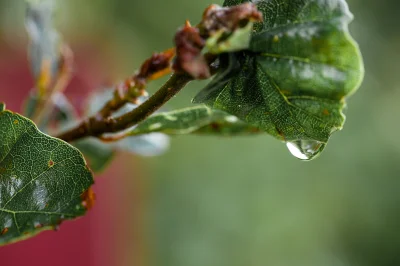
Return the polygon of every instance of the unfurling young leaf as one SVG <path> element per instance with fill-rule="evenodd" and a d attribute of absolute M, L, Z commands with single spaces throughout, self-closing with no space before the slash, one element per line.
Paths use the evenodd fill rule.
<path fill-rule="evenodd" d="M 205 34 L 209 35 L 206 41 L 206 47 L 209 52 L 213 54 L 217 54 L 229 52 L 234 52 L 244 50 L 249 48 L 250 41 L 253 28 L 253 23 L 262 21 L 262 13 L 259 12 L 254 4 L 246 3 L 241 5 L 230 7 L 220 7 L 217 5 L 212 5 L 208 8 L 206 10 L 203 15 L 203 19 L 199 26 L 201 31 Z"/>
<path fill-rule="evenodd" d="M 244 49 L 248 49 L 250 42 L 250 38 L 253 27 L 253 23 L 249 22 L 245 27 L 235 30 L 229 37 L 225 37 L 223 31 L 218 32 L 214 35 L 207 39 L 206 43 L 206 47 L 209 52 L 213 54 L 220 54 L 226 52 L 230 52 L 239 51 Z"/>
<path fill-rule="evenodd" d="M 16 241 L 33 235 L 41 231 L 56 228 L 62 221 L 75 218 L 84 215 L 88 207 L 92 205 L 92 197 L 86 198 L 93 182 L 93 177 L 85 162 L 82 155 L 78 150 L 61 140 L 49 136 L 39 131 L 32 121 L 20 115 L 4 110 L 4 104 L 0 104 L 0 245 Z"/>
<path fill-rule="evenodd" d="M 348 24 L 353 19 L 344 0 L 281 0 L 273 1 L 259 0 L 254 2 L 263 14 L 264 22 L 255 24 L 255 31 L 251 38 L 249 50 L 220 58 L 221 64 L 226 67 L 208 86 L 195 97 L 194 102 L 204 103 L 213 108 L 223 110 L 272 135 L 287 142 L 292 153 L 301 159 L 311 159 L 321 152 L 332 133 L 342 128 L 346 117 L 342 112 L 345 105 L 345 98 L 353 93 L 359 86 L 363 77 L 363 66 L 361 56 L 357 45 L 348 33 Z M 228 0 L 224 3 L 227 7 L 248 1 Z"/>

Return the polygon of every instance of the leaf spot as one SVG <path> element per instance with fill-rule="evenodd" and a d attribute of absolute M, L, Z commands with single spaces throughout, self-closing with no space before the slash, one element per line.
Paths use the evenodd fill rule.
<path fill-rule="evenodd" d="M 85 209 L 89 210 L 90 209 L 94 206 L 95 200 L 95 194 L 92 189 L 93 188 L 90 188 L 84 192 L 83 193 L 81 196 L 82 202 L 82 206 L 86 208 Z"/>
<path fill-rule="evenodd" d="M 10 228 L 6 227 L 1 231 L 0 235 L 4 235 L 10 230 L 8 229 Z"/>

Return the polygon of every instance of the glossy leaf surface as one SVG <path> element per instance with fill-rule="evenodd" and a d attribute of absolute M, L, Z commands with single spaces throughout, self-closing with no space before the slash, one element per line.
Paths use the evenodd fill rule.
<path fill-rule="evenodd" d="M 313 140 L 325 143 L 333 132 L 342 129 L 345 118 L 342 112 L 345 105 L 345 98 L 357 89 L 363 77 L 363 67 L 361 57 L 357 46 L 350 36 L 347 27 L 352 17 L 344 0 L 286 0 L 268 1 L 254 1 L 264 16 L 264 21 L 255 25 L 249 51 L 230 55 L 227 62 L 222 62 L 226 67 L 193 101 L 199 103 L 205 103 L 210 107 L 220 109 L 232 114 L 280 139 L 287 141 Z M 235 5 L 246 1 L 225 1 L 225 5 Z"/>
<path fill-rule="evenodd" d="M 86 211 L 84 194 L 93 183 L 92 175 L 79 151 L 63 141 L 49 136 L 39 131 L 31 121 L 17 114 L 4 110 L 4 105 L 0 105 L 0 225 L 0 245 L 26 238 L 43 230 L 56 228 L 63 220 L 72 219 L 84 215 Z"/>

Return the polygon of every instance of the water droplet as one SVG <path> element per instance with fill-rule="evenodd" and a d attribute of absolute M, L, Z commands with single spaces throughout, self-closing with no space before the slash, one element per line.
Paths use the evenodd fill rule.
<path fill-rule="evenodd" d="M 292 155 L 301 160 L 305 160 L 308 161 L 316 158 L 324 149 L 326 145 L 325 143 L 314 140 L 294 140 L 296 141 L 291 141 L 286 143 L 287 147 L 291 153 Z"/>

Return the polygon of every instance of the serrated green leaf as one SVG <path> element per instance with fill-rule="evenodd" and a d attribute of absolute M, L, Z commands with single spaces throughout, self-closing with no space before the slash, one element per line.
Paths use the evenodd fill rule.
<path fill-rule="evenodd" d="M 92 175 L 79 151 L 63 141 L 49 136 L 39 131 L 32 121 L 18 114 L 2 110 L 0 114 L 0 238 L 0 245 L 24 239 L 44 230 L 52 229 L 65 220 L 72 219 L 84 215 L 86 211 L 81 196 L 93 183 Z M 0 105 L 0 109 L 4 109 L 4 105 Z"/>
<path fill-rule="evenodd" d="M 71 145 L 77 148 L 83 154 L 89 165 L 91 170 L 95 173 L 102 172 L 109 164 L 114 157 L 115 153 L 111 146 L 103 143 L 95 138 L 87 138 L 70 143 Z M 58 129 L 58 131 L 63 131 L 76 126 L 78 119 L 75 111 L 72 105 L 64 94 L 61 93 L 53 95 L 53 102 L 54 108 L 51 113 L 48 113 L 42 121 L 41 125 L 37 125 L 45 134 L 49 124 L 54 124 Z M 36 93 L 32 92 L 26 100 L 24 106 L 24 113 L 28 118 L 32 116 L 34 110 L 39 99 Z"/>
<path fill-rule="evenodd" d="M 223 6 L 232 6 L 247 2 L 252 2 L 256 4 L 259 11 L 263 12 L 263 22 L 259 23 L 256 23 L 254 30 L 258 32 L 274 29 L 278 29 L 283 26 L 300 26 L 305 23 L 314 22 L 318 22 L 336 21 L 340 23 L 348 24 L 352 20 L 352 16 L 348 8 L 348 6 L 345 0 L 277 0 L 273 1 L 267 0 L 225 0 Z"/>
<path fill-rule="evenodd" d="M 352 17 L 344 0 L 283 0 L 271 1 L 254 1 L 264 16 L 264 21 L 255 25 L 255 32 L 252 37 L 249 52 L 238 53 L 230 57 L 229 61 L 238 61 L 242 69 L 237 73 L 231 74 L 232 78 L 205 88 L 193 101 L 205 103 L 210 107 L 220 109 L 232 114 L 280 139 L 287 141 L 312 140 L 326 143 L 331 133 L 342 128 L 345 118 L 342 111 L 345 104 L 344 99 L 358 88 L 363 76 L 363 67 L 361 57 L 357 46 L 350 36 L 347 27 Z M 228 1 L 224 5 L 235 5 L 246 1 Z"/>
<path fill-rule="evenodd" d="M 181 109 L 169 112 L 159 113 L 149 118 L 130 131 L 127 135 L 134 135 L 145 134 L 155 132 L 161 132 L 167 134 L 174 135 L 194 133 L 197 134 L 209 134 L 228 135 L 251 134 L 259 132 L 257 128 L 251 126 L 243 122 L 236 117 L 219 110 L 214 110 L 204 105 Z"/>
<path fill-rule="evenodd" d="M 71 145 L 77 148 L 83 154 L 89 165 L 91 170 L 95 173 L 102 172 L 107 167 L 114 157 L 115 152 L 111 146 L 103 143 L 95 138 L 87 138 L 70 143 Z M 75 126 L 78 122 L 78 117 L 72 104 L 63 93 L 59 93 L 52 96 L 54 108 L 42 121 L 40 127 L 45 133 L 50 123 L 60 131 L 65 131 Z M 24 113 L 28 118 L 33 114 L 32 109 L 33 111 L 39 98 L 34 91 L 32 92 L 24 103 Z"/>

